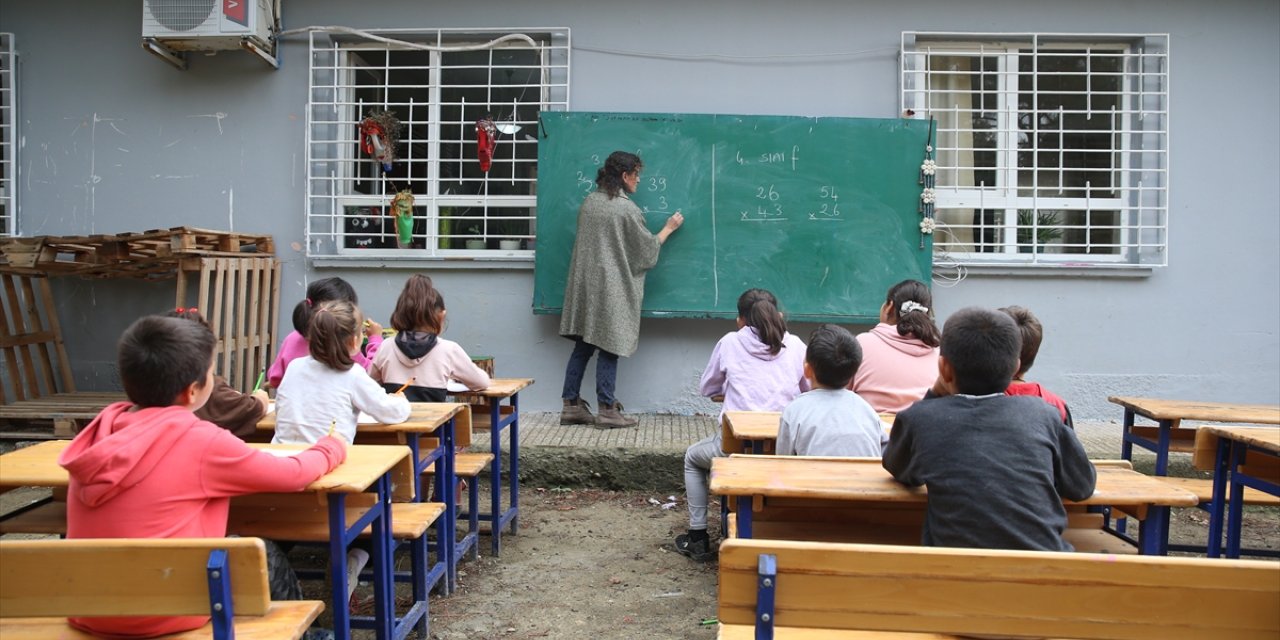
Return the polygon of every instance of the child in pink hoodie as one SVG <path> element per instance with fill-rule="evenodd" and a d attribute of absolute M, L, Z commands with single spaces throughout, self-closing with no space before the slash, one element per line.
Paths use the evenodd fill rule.
<path fill-rule="evenodd" d="M 870 331 L 856 336 L 863 353 L 863 360 L 849 388 L 857 393 L 879 413 L 898 413 L 922 398 L 938 376 L 938 350 L 940 334 L 931 314 L 932 298 L 927 286 L 917 280 L 905 280 L 890 288 L 880 311 L 880 323 Z"/>
<path fill-rule="evenodd" d="M 214 387 L 213 366 L 214 336 L 206 326 L 183 319 L 148 316 L 137 321 L 124 332 L 118 345 L 118 368 L 129 401 L 108 405 L 71 443 L 57 461 L 70 473 L 67 501 L 68 538 L 176 538 L 225 536 L 230 497 L 259 492 L 297 492 L 344 461 L 347 449 L 340 441 L 330 436 L 294 456 L 279 457 L 251 448 L 227 430 L 197 418 L 192 411 L 203 407 Z M 209 616 L 71 618 L 70 625 L 94 634 L 112 637 L 152 637 L 201 627 Z"/>
<path fill-rule="evenodd" d="M 717 343 L 701 379 L 700 392 L 707 397 L 724 395 L 721 417 L 724 411 L 781 411 L 800 394 L 811 388 L 804 374 L 805 344 L 789 332 L 774 295 L 764 289 L 749 289 L 738 298 L 737 331 L 727 334 Z M 685 453 L 684 467 L 689 523 L 688 532 L 677 536 L 674 543 L 676 551 L 697 561 L 704 561 L 713 556 L 707 531 L 708 475 L 712 458 L 724 456 L 721 434 L 718 428 L 715 434 L 689 447 Z"/>
<path fill-rule="evenodd" d="M 353 305 L 358 305 L 358 297 L 353 287 L 342 278 L 333 277 L 314 281 L 307 287 L 306 297 L 296 305 L 292 315 L 292 322 L 295 330 L 287 335 L 283 342 L 275 360 L 267 372 L 267 384 L 273 388 L 279 388 L 288 366 L 293 360 L 310 355 L 306 331 L 314 312 L 325 302 L 340 300 L 349 302 Z M 368 370 L 382 342 L 382 325 L 369 319 L 363 327 L 368 344 L 352 355 L 355 363 Z"/>

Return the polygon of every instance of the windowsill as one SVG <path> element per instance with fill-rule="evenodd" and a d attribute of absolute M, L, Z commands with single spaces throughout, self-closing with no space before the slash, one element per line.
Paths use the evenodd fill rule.
<path fill-rule="evenodd" d="M 940 269 L 946 272 L 961 268 L 967 277 L 1019 277 L 1042 278 L 1077 277 L 1104 278 L 1121 278 L 1138 279 L 1151 277 L 1157 267 L 1148 265 L 1108 264 L 1083 264 L 1079 263 L 1063 264 L 1044 263 L 1030 264 L 986 264 L 960 263 L 957 268 L 956 263 L 941 264 L 935 262 L 933 266 L 935 271 Z"/>
<path fill-rule="evenodd" d="M 418 270 L 510 270 L 514 271 L 531 270 L 535 267 L 533 257 L 452 258 L 396 257 L 390 256 L 314 256 L 310 258 L 313 268 L 338 268 L 371 269 L 376 268 Z"/>

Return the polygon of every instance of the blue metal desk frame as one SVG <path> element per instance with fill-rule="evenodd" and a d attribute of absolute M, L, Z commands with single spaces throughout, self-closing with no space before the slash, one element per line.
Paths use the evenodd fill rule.
<path fill-rule="evenodd" d="M 1226 517 L 1226 557 L 1235 559 L 1240 557 L 1240 538 L 1244 506 L 1243 501 L 1244 487 L 1250 487 L 1280 497 L 1280 486 L 1265 479 L 1249 476 L 1241 471 L 1247 452 L 1252 451 L 1274 457 L 1280 457 L 1277 453 L 1237 440 L 1219 436 L 1217 447 L 1213 483 L 1213 497 L 1210 507 L 1210 519 L 1207 557 L 1217 558 L 1222 556 L 1222 534 L 1224 515 L 1229 499 L 1229 511 Z M 1230 490 L 1230 498 L 1226 497 L 1228 486 Z"/>
<path fill-rule="evenodd" d="M 512 536 L 518 534 L 519 482 L 519 390 L 506 397 L 513 411 L 504 418 L 500 413 L 503 397 L 488 397 L 491 430 L 490 437 L 491 453 L 495 456 L 490 466 L 490 510 L 486 513 L 476 514 L 478 520 L 490 522 L 492 550 L 494 556 L 500 556 L 502 530 L 509 522 Z M 509 485 L 510 506 L 504 511 L 502 507 L 502 468 L 501 433 L 509 428 L 509 454 L 510 458 Z"/>

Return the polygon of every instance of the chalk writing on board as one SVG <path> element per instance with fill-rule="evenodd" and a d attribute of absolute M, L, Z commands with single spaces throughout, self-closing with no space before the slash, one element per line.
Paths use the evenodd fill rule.
<path fill-rule="evenodd" d="M 816 211 L 811 211 L 808 216 L 808 220 L 819 221 L 839 221 L 843 220 L 839 207 L 839 196 L 836 187 L 832 185 L 822 185 L 818 190 L 820 200 Z"/>

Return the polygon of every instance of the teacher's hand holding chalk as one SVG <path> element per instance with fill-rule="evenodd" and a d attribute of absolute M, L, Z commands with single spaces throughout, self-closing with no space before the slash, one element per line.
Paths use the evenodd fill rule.
<path fill-rule="evenodd" d="M 660 243 L 665 243 L 668 237 L 683 224 L 684 218 L 680 210 L 677 210 L 666 222 L 662 230 L 656 235 Z"/>

